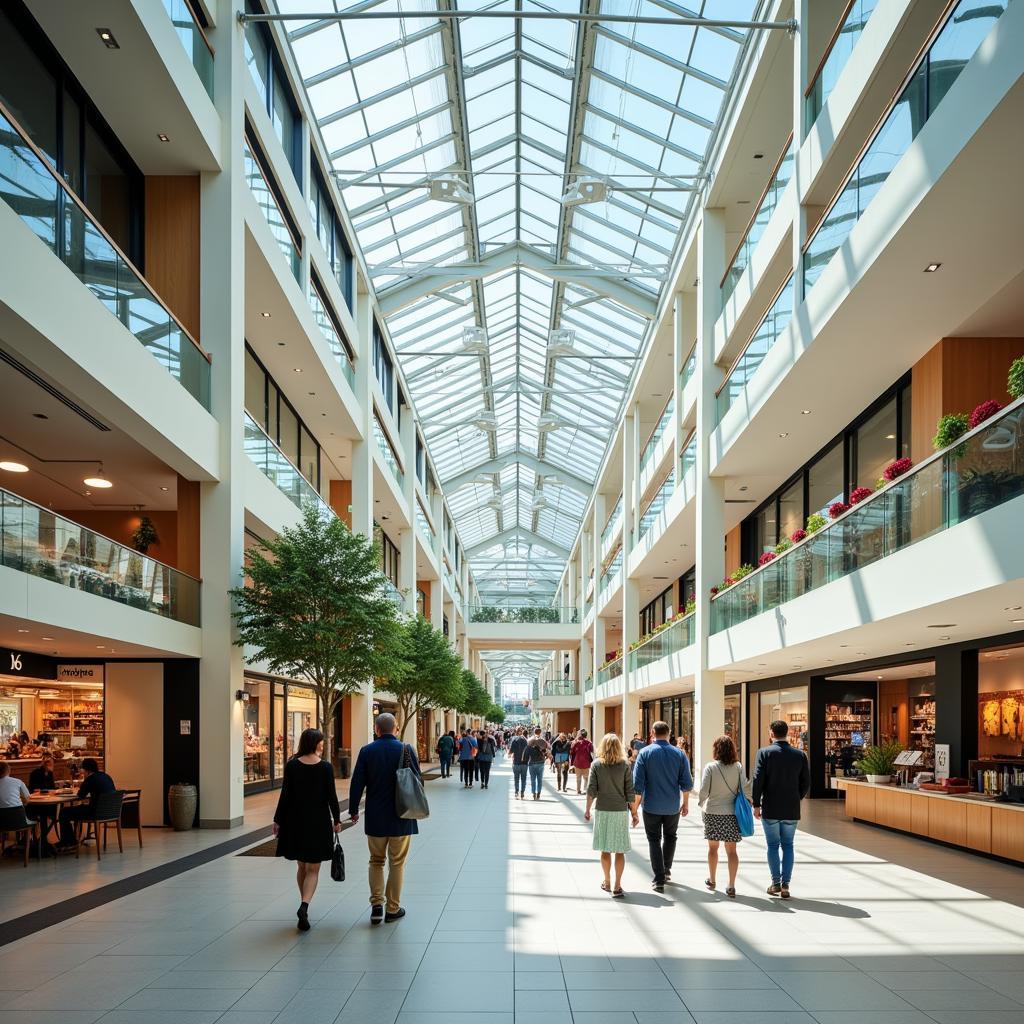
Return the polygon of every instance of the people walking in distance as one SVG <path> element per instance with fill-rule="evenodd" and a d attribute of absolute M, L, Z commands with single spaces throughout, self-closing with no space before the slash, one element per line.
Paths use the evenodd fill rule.
<path fill-rule="evenodd" d="M 638 751 L 642 749 L 646 745 L 640 737 L 639 733 L 634 733 L 633 737 L 629 745 L 631 749 Z"/>
<path fill-rule="evenodd" d="M 482 731 L 478 740 L 477 756 L 475 762 L 479 770 L 481 786 L 482 789 L 487 789 L 489 785 L 490 770 L 496 753 L 496 746 L 494 738 L 487 733 Z"/>
<path fill-rule="evenodd" d="M 335 833 L 341 832 L 341 815 L 331 763 L 321 758 L 325 737 L 320 730 L 309 728 L 300 734 L 297 752 L 285 765 L 282 787 L 274 817 L 273 832 L 278 839 L 276 855 L 297 862 L 296 882 L 301 896 L 297 914 L 299 931 L 309 931 L 308 908 L 316 891 L 321 863 L 332 858 Z"/>
<path fill-rule="evenodd" d="M 680 750 L 669 743 L 669 725 L 659 720 L 653 727 L 654 742 L 638 751 L 633 769 L 633 778 L 636 806 L 642 803 L 644 825 L 649 845 L 649 853 L 653 873 L 652 886 L 656 892 L 663 892 L 665 883 L 671 879 L 671 870 L 677 842 L 677 832 L 680 815 L 687 816 L 689 809 L 689 793 L 694 788 L 689 761 Z"/>
<path fill-rule="evenodd" d="M 556 776 L 556 787 L 558 791 L 566 792 L 570 763 L 571 745 L 566 734 L 563 732 L 558 734 L 551 746 L 551 754 Z"/>
<path fill-rule="evenodd" d="M 477 752 L 477 741 L 469 731 L 463 728 L 458 743 L 460 775 L 464 788 L 472 788 L 473 782 L 474 763 Z"/>
<path fill-rule="evenodd" d="M 810 783 L 808 761 L 804 752 L 791 746 L 787 739 L 788 723 L 777 719 L 770 724 L 771 744 L 758 751 L 752 782 L 754 815 L 761 820 L 767 844 L 767 854 L 771 883 L 767 890 L 769 895 L 788 899 L 795 857 L 794 842 L 802 799 L 808 795 Z"/>
<path fill-rule="evenodd" d="M 531 792 L 534 800 L 540 800 L 543 783 L 543 775 L 545 764 L 548 758 L 550 748 L 548 742 L 544 739 L 540 727 L 535 727 L 533 737 L 528 741 L 527 758 L 529 769 Z"/>
<path fill-rule="evenodd" d="M 621 741 L 615 733 L 608 733 L 600 741 L 597 758 L 591 766 L 586 797 L 585 820 L 591 821 L 591 809 L 596 803 L 593 836 L 593 849 L 599 851 L 603 874 L 602 889 L 618 899 L 625 895 L 621 885 L 626 853 L 630 852 L 629 819 L 634 827 L 639 821 L 634 802 L 633 780 Z M 610 878 L 614 856 L 614 881 Z"/>
<path fill-rule="evenodd" d="M 440 764 L 440 773 L 442 779 L 450 777 L 451 773 L 451 763 L 454 755 L 455 747 L 455 740 L 452 733 L 445 733 L 439 737 L 436 749 Z"/>
<path fill-rule="evenodd" d="M 360 750 L 352 774 L 349 795 L 350 818 L 353 824 L 358 822 L 360 801 L 366 792 L 365 828 L 369 849 L 369 881 L 372 924 L 395 921 L 405 916 L 406 910 L 400 906 L 405 863 L 409 853 L 412 835 L 418 834 L 417 820 L 399 818 L 395 802 L 397 772 L 408 756 L 408 766 L 420 775 L 420 769 L 414 746 L 402 743 L 395 734 L 396 720 L 391 713 L 382 713 L 375 718 L 375 739 Z M 386 882 L 384 867 L 386 861 L 388 865 Z"/>
<path fill-rule="evenodd" d="M 594 759 L 594 751 L 593 744 L 589 741 L 587 731 L 582 728 L 571 746 L 570 753 L 571 762 L 575 773 L 577 796 L 586 790 L 590 768 Z"/>
<path fill-rule="evenodd" d="M 525 794 L 528 770 L 528 743 L 523 726 L 518 726 L 510 743 L 508 752 L 512 759 L 512 763 L 515 799 L 525 799 Z"/>
<path fill-rule="evenodd" d="M 708 875 L 705 884 L 708 889 L 715 891 L 720 842 L 725 844 L 728 866 L 728 886 L 725 891 L 730 898 L 736 898 L 735 886 L 739 863 L 737 847 L 742 837 L 735 811 L 735 800 L 740 793 L 749 801 L 751 794 L 751 785 L 738 759 L 734 742 L 730 736 L 722 735 L 713 742 L 712 760 L 705 765 L 702 774 L 698 803 L 703 808 L 704 834 L 708 844 Z"/>

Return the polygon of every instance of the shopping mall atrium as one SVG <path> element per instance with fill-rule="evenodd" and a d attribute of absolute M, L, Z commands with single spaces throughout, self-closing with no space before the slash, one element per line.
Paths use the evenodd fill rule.
<path fill-rule="evenodd" d="M 0 1024 L 285 1024 L 520 1024 L 539 1012 L 548 1024 L 1024 1024 L 1024 2 L 986 0 L 5 0 L 0 11 L 0 830 Z M 639 751 L 664 721 L 695 782 L 669 879 L 660 877 L 642 824 L 628 830 L 623 899 L 608 898 L 575 753 L 566 787 L 554 753 L 537 801 L 516 800 L 512 756 L 498 749 L 489 786 L 470 790 L 438 767 L 441 736 L 502 727 L 545 737 L 615 734 Z M 697 790 L 725 735 L 749 777 L 776 721 L 807 763 L 790 900 L 773 898 L 768 823 L 744 834 L 735 886 L 714 882 Z M 402 919 L 370 928 L 359 753 L 389 711 L 422 764 L 431 811 L 409 846 Z M 322 729 L 343 817 L 347 880 L 321 879 L 306 933 L 296 928 L 294 871 L 275 852 L 272 821 L 306 729 Z M 271 592 L 309 530 L 319 538 L 304 570 L 323 583 L 344 549 L 371 561 L 329 593 Z M 82 780 L 99 771 L 122 797 L 113 816 L 68 829 Z M 297 641 L 310 607 L 355 628 Z M 365 655 L 330 702 L 315 664 L 355 664 Z M 412 683 L 415 642 L 440 652 Z M 269 594 L 262 626 L 244 611 Z"/>

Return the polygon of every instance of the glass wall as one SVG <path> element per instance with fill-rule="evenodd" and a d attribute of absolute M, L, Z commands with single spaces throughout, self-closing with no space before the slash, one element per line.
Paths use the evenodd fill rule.
<path fill-rule="evenodd" d="M 789 726 L 789 742 L 798 749 L 807 750 L 808 734 L 808 686 L 774 689 L 748 693 L 748 710 L 749 714 L 747 763 L 752 764 L 759 748 L 769 743 L 770 723 L 776 720 L 786 721 Z"/>
<path fill-rule="evenodd" d="M 660 720 L 667 723 L 670 730 L 670 742 L 683 747 L 693 764 L 694 694 L 691 692 L 641 703 L 643 733 L 641 738 L 646 742 L 651 739 L 653 723 Z"/>
<path fill-rule="evenodd" d="M 354 264 L 353 256 L 336 213 L 325 179 L 320 170 L 315 154 L 311 153 L 312 178 L 310 186 L 309 211 L 316 234 L 323 247 L 350 311 L 353 307 Z"/>
<path fill-rule="evenodd" d="M 243 779 L 248 793 L 280 785 L 287 760 L 296 753 L 299 738 L 304 728 L 321 727 L 315 690 L 302 685 L 246 675 L 245 688 L 250 697 L 243 710 Z M 335 732 L 335 744 L 340 745 L 340 729 Z"/>
<path fill-rule="evenodd" d="M 271 708 L 271 681 L 247 678 L 245 687 L 250 697 L 243 710 L 244 724 L 243 751 L 244 764 L 243 779 L 245 783 L 269 782 L 271 778 L 270 755 L 272 713 Z"/>

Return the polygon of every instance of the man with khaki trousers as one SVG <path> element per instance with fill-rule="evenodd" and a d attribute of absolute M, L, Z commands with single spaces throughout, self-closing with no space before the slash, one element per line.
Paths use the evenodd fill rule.
<path fill-rule="evenodd" d="M 365 828 L 369 849 L 369 878 L 371 913 L 371 924 L 397 921 L 407 913 L 400 902 L 405 862 L 409 853 L 412 835 L 419 833 L 416 820 L 399 818 L 395 804 L 396 774 L 407 756 L 409 765 L 419 774 L 420 770 L 415 749 L 401 742 L 395 735 L 396 719 L 391 713 L 382 713 L 374 720 L 375 740 L 360 749 L 352 775 L 349 796 L 350 819 L 354 825 L 359 819 L 359 806 L 365 792 Z M 385 884 L 385 861 L 389 865 Z"/>

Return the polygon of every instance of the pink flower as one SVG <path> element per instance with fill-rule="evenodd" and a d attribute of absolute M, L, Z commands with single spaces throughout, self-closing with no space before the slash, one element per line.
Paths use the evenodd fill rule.
<path fill-rule="evenodd" d="M 836 501 L 831 504 L 828 509 L 828 513 L 831 519 L 835 520 L 849 510 L 850 506 L 841 501 Z"/>
<path fill-rule="evenodd" d="M 866 499 L 868 497 L 873 493 L 873 489 L 866 487 L 856 487 L 850 494 L 850 506 L 855 505 Z"/>
<path fill-rule="evenodd" d="M 988 400 L 978 405 L 972 412 L 969 419 L 969 425 L 972 429 L 990 418 L 1001 410 L 1002 406 L 996 400 Z"/>
<path fill-rule="evenodd" d="M 887 466 L 883 472 L 883 477 L 888 481 L 892 481 L 906 473 L 913 465 L 911 459 L 907 458 L 900 458 L 895 460 Z"/>
<path fill-rule="evenodd" d="M 719 592 L 719 587 L 715 586 L 710 588 L 710 593 L 712 597 L 716 596 Z"/>
<path fill-rule="evenodd" d="M 770 550 L 761 554 L 758 562 L 759 566 L 764 566 L 776 558 L 776 554 Z"/>
<path fill-rule="evenodd" d="M 795 544 L 801 541 L 807 537 L 807 532 L 803 528 L 799 528 L 790 535 L 791 542 Z"/>

